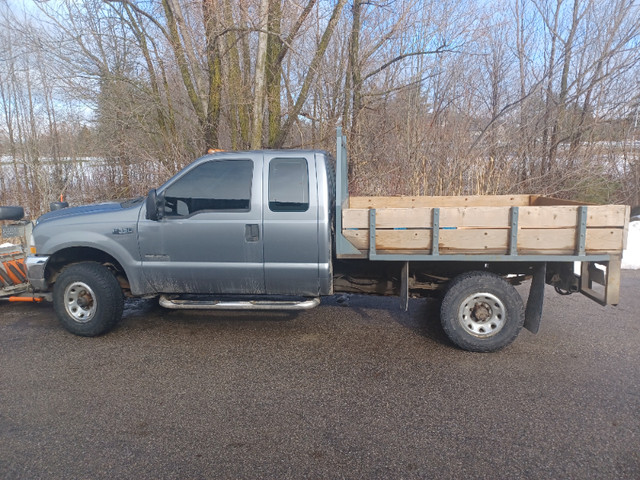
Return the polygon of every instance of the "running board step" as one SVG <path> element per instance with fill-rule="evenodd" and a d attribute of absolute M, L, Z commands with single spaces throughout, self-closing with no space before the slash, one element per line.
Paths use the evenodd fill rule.
<path fill-rule="evenodd" d="M 302 300 L 285 300 L 281 301 L 271 300 L 190 300 L 176 298 L 171 298 L 165 295 L 161 295 L 159 301 L 160 306 L 170 309 L 220 310 L 305 310 L 313 308 L 320 304 L 320 297 Z"/>

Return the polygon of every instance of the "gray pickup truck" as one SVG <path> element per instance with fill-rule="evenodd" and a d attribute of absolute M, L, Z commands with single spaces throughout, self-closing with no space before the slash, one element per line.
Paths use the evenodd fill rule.
<path fill-rule="evenodd" d="M 318 306 L 321 297 L 341 292 L 399 296 L 406 309 L 410 298 L 445 290 L 440 319 L 449 338 L 462 349 L 491 352 L 512 342 L 523 325 L 536 333 L 540 322 L 545 282 L 561 293 L 581 292 L 604 304 L 617 303 L 620 258 L 628 220 L 628 206 L 589 206 L 531 196 L 409 197 L 348 197 L 345 138 L 338 132 L 336 165 L 327 152 L 291 150 L 212 153 L 197 160 L 146 196 L 132 200 L 61 209 L 42 215 L 35 224 L 26 261 L 28 279 L 34 290 L 52 298 L 56 314 L 65 328 L 78 335 L 93 336 L 109 332 L 122 317 L 124 297 L 159 297 L 161 305 L 168 308 L 219 309 L 303 309 Z M 532 278 L 526 309 L 513 285 Z M 574 261 L 582 263 L 581 275 L 574 274 Z"/>

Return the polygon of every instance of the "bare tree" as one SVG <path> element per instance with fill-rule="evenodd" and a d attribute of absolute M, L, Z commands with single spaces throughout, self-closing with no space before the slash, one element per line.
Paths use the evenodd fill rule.
<path fill-rule="evenodd" d="M 260 4 L 259 21 L 259 36 L 256 63 L 255 74 L 254 100 L 253 107 L 252 132 L 251 148 L 255 149 L 260 148 L 262 141 L 262 126 L 264 121 L 263 116 L 264 105 L 266 96 L 265 85 L 267 48 L 268 33 L 267 31 L 269 11 L 270 9 L 269 0 L 261 0 Z"/>

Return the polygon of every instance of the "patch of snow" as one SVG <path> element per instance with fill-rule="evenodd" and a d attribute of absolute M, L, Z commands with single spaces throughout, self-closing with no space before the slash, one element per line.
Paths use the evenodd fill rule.
<path fill-rule="evenodd" d="M 0 248 L 10 247 L 14 247 L 17 246 L 11 243 L 2 243 L 4 244 L 0 244 Z"/>
<path fill-rule="evenodd" d="M 625 249 L 623 253 L 622 264 L 622 269 L 640 269 L 640 221 L 632 221 L 629 225 L 627 244 L 627 249 Z"/>

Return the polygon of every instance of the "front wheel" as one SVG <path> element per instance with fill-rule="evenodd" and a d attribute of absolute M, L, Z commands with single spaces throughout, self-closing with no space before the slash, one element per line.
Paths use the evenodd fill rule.
<path fill-rule="evenodd" d="M 59 320 L 65 328 L 72 333 L 82 336 L 96 336 L 106 333 L 115 327 L 122 316 L 124 303 L 122 291 L 116 278 L 105 266 L 94 262 L 84 262 L 67 267 L 60 275 L 54 284 L 53 297 L 54 309 Z"/>
<path fill-rule="evenodd" d="M 488 352 L 500 349 L 510 344 L 517 336 L 524 323 L 524 306 L 520 296 L 513 286 L 497 275 L 487 272 L 478 271 L 462 274 L 453 280 L 443 300 L 441 308 L 441 322 L 444 330 L 450 340 L 462 349 L 479 352 Z"/>

